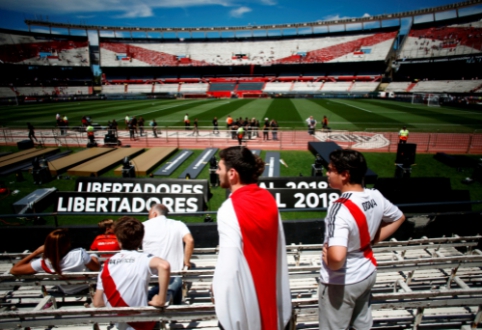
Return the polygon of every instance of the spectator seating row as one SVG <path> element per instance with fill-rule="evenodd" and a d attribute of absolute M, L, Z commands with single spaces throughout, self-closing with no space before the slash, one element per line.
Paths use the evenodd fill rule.
<path fill-rule="evenodd" d="M 385 90 L 385 92 L 397 92 L 402 93 L 404 92 L 421 93 L 482 93 L 482 79 L 477 80 L 446 80 L 420 81 L 416 83 L 404 82 L 393 82 L 389 84 Z"/>
<path fill-rule="evenodd" d="M 481 237 L 477 235 L 469 237 L 424 238 L 406 241 L 392 241 L 382 242 L 373 247 L 378 264 L 377 280 L 372 292 L 372 312 L 374 319 L 374 327 L 438 328 L 446 321 L 454 328 L 470 325 L 477 327 L 482 315 L 480 304 L 482 297 L 482 251 L 475 249 Z M 192 260 L 197 265 L 195 270 L 179 272 L 183 279 L 184 299 L 182 305 L 167 307 L 164 311 L 151 307 L 107 308 L 92 308 L 87 297 L 62 296 L 60 300 L 47 291 L 52 285 L 90 283 L 93 291 L 97 276 L 96 272 L 64 274 L 63 279 L 56 275 L 41 274 L 16 277 L 7 274 L 8 267 L 19 257 L 26 254 L 2 254 L 0 282 L 0 328 L 37 327 L 52 325 L 77 325 L 71 329 L 80 329 L 81 325 L 98 323 L 104 326 L 123 320 L 136 321 L 161 321 L 161 328 L 201 329 L 218 327 L 209 292 L 216 258 L 217 248 L 206 249 L 195 249 Z M 293 245 L 287 246 L 291 293 L 295 320 L 297 329 L 317 329 L 318 300 L 317 289 L 322 245 Z M 157 282 L 154 277 L 150 283 Z"/>
<path fill-rule="evenodd" d="M 401 51 L 399 55 L 399 59 L 406 59 L 449 56 L 456 56 L 461 55 L 476 54 L 482 52 L 482 22 L 476 21 L 471 23 L 457 24 L 442 27 L 438 26 L 423 28 L 412 27 L 404 43 Z"/>
<path fill-rule="evenodd" d="M 15 97 L 16 95 L 16 93 L 9 87 L 0 87 L 0 98 Z"/>
<path fill-rule="evenodd" d="M 395 39 L 397 32 L 388 32 L 357 34 L 341 36 L 334 36 L 278 40 L 221 42 L 217 41 L 207 42 L 147 42 L 113 42 L 108 39 L 100 40 L 100 59 L 102 67 L 169 66 L 189 65 L 194 66 L 221 65 L 261 65 L 266 64 L 291 63 L 349 62 L 378 61 L 385 60 Z"/>

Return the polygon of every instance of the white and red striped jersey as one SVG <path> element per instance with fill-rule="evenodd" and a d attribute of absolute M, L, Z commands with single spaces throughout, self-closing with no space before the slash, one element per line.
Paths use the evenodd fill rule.
<path fill-rule="evenodd" d="M 103 290 L 103 298 L 107 306 L 118 307 L 137 307 L 148 306 L 148 286 L 151 275 L 157 275 L 149 266 L 150 261 L 154 256 L 140 252 L 131 250 L 122 250 L 114 255 L 104 263 L 104 266 L 98 277 L 97 286 L 97 290 Z M 123 323 L 118 323 L 118 329 L 132 329 L 141 330 L 152 329 L 156 322 L 136 322 L 127 324 Z"/>
<path fill-rule="evenodd" d="M 213 286 L 216 313 L 220 323 L 227 330 L 237 329 L 250 330 L 282 330 L 291 317 L 291 303 L 284 233 L 276 202 L 270 193 L 254 184 L 250 184 L 242 187 L 235 191 L 223 204 L 219 209 L 217 218 L 219 237 L 219 255 L 213 280 Z"/>
<path fill-rule="evenodd" d="M 401 218 L 403 213 L 377 190 L 373 189 L 365 189 L 361 192 L 344 192 L 339 199 L 330 205 L 325 221 L 325 235 L 324 242 L 331 246 L 342 246 L 347 247 L 347 254 L 345 266 L 335 271 L 328 268 L 323 261 L 320 273 L 321 282 L 327 284 L 336 284 L 341 285 L 358 283 L 366 278 L 376 270 L 376 262 L 371 247 L 371 242 L 374 238 L 382 222 L 394 222 Z"/>

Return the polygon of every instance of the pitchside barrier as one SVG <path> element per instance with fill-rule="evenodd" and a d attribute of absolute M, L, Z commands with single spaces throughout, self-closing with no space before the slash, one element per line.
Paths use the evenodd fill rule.
<path fill-rule="evenodd" d="M 280 127 L 277 133 L 278 140 L 263 141 L 261 137 L 254 136 L 250 139 L 245 140 L 248 147 L 275 150 L 306 150 L 307 142 L 318 142 L 333 141 L 343 148 L 350 148 L 370 152 L 396 152 L 398 143 L 398 132 L 400 128 L 387 128 L 382 131 L 378 128 L 368 129 L 364 131 L 347 131 L 333 130 L 329 132 L 325 132 L 318 128 L 313 136 L 309 134 L 306 129 L 287 127 Z M 142 137 L 136 137 L 136 140 L 130 140 L 128 130 L 119 129 L 117 133 L 123 146 L 128 145 L 147 147 L 154 146 L 185 148 L 207 147 L 216 148 L 234 145 L 238 145 L 237 139 L 232 139 L 230 131 L 220 130 L 220 134 L 214 134 L 210 126 L 199 129 L 199 135 L 192 135 L 192 130 L 184 130 L 184 127 L 162 127 L 162 134 L 155 138 L 149 129 L 145 130 L 146 134 Z M 453 153 L 482 154 L 482 134 L 474 132 L 465 133 L 444 133 L 416 132 L 411 129 L 408 142 L 417 144 L 417 152 L 432 153 L 440 152 Z M 88 141 L 86 133 L 69 130 L 61 136 L 59 129 L 41 129 L 37 128 L 35 132 L 37 137 L 42 145 L 47 146 L 85 147 Z M 0 145 L 14 145 L 18 142 L 28 138 L 28 130 L 23 128 L 16 129 L 12 128 L 1 128 L 0 133 Z M 95 132 L 97 143 L 102 144 L 101 138 L 107 133 L 106 127 Z"/>
<path fill-rule="evenodd" d="M 426 238 L 405 241 L 386 241 L 374 246 L 374 251 L 378 264 L 377 280 L 372 292 L 372 311 L 374 319 L 374 327 L 402 327 L 442 329 L 448 325 L 453 329 L 476 328 L 481 319 L 482 283 L 482 251 L 473 249 L 478 243 L 481 236 Z M 191 328 L 217 327 L 216 319 L 210 295 L 210 285 L 216 260 L 217 249 L 195 249 L 192 260 L 198 268 L 204 259 L 205 265 L 194 270 L 172 273 L 183 276 L 183 305 L 159 309 L 148 307 L 108 308 L 92 308 L 88 296 L 80 297 L 67 296 L 55 297 L 48 292 L 49 285 L 89 283 L 93 293 L 97 272 L 66 274 L 62 277 L 48 274 L 41 274 L 16 277 L 5 273 L 0 278 L 1 305 L 4 311 L 0 315 L 0 328 L 11 328 L 35 326 L 98 324 L 106 325 L 121 321 L 159 321 L 158 328 Z M 287 245 L 289 271 L 293 308 L 293 319 L 297 329 L 317 329 L 318 305 L 317 289 L 322 245 Z M 9 264 L 25 254 L 5 254 L 1 256 Z M 152 284 L 158 281 L 152 278 Z"/>

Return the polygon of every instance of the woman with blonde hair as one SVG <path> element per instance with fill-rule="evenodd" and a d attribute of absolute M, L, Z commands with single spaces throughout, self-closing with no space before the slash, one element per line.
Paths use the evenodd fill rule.
<path fill-rule="evenodd" d="M 61 275 L 65 272 L 81 272 L 87 269 L 91 271 L 98 271 L 100 268 L 100 264 L 96 255 L 89 255 L 83 248 L 79 248 L 71 250 L 71 243 L 68 229 L 57 229 L 48 234 L 43 245 L 38 248 L 28 256 L 18 262 L 11 268 L 10 273 L 14 275 L 27 275 L 42 272 Z M 89 285 L 79 285 L 59 286 L 64 293 L 76 293 L 83 290 Z M 41 255 L 43 257 L 35 259 Z"/>
<path fill-rule="evenodd" d="M 99 228 L 105 228 L 105 233 L 97 236 L 91 245 L 90 249 L 93 251 L 116 251 L 121 250 L 117 239 L 114 233 L 114 220 L 110 219 L 105 219 L 98 223 Z M 103 257 L 107 257 L 111 256 L 107 254 L 105 255 L 100 255 Z"/>

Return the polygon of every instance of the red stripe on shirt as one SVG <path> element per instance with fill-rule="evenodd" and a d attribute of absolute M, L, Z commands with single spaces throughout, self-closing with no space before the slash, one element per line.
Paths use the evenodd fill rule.
<path fill-rule="evenodd" d="M 129 305 L 125 302 L 117 288 L 115 283 L 110 273 L 108 265 L 109 263 L 109 259 L 105 261 L 103 270 L 101 274 L 101 278 L 103 286 L 104 292 L 110 305 L 114 307 L 129 307 Z M 151 322 L 143 322 L 127 323 L 128 325 L 137 330 L 152 330 L 157 322 L 153 321 Z"/>
<path fill-rule="evenodd" d="M 250 184 L 236 190 L 231 196 L 233 206 L 241 231 L 243 242 L 243 252 L 251 272 L 257 296 L 263 330 L 274 330 L 278 328 L 277 289 L 276 291 L 277 277 L 277 255 L 278 233 L 278 211 L 276 203 L 274 199 L 270 193 L 264 189 L 260 188 L 255 184 Z"/>
<path fill-rule="evenodd" d="M 350 200 L 345 198 L 341 198 L 336 201 L 345 205 L 353 217 L 357 225 L 359 233 L 360 245 L 360 249 L 363 253 L 365 258 L 370 259 L 373 264 L 377 267 L 377 263 L 371 248 L 371 239 L 367 222 L 366 217 L 363 211 L 354 203 Z"/>

